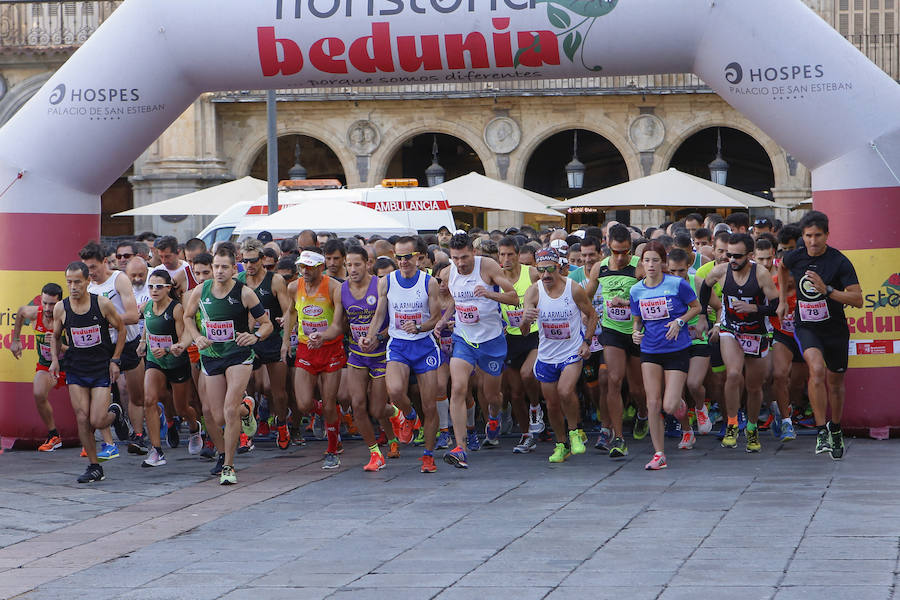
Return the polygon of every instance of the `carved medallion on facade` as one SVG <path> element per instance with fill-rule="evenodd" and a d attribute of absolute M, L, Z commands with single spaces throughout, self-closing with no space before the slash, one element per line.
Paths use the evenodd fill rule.
<path fill-rule="evenodd" d="M 662 120 L 655 115 L 649 114 L 643 114 L 636 118 L 631 124 L 629 128 L 629 134 L 631 141 L 637 150 L 641 152 L 651 152 L 658 148 L 664 140 L 665 136 L 665 126 Z"/>
<path fill-rule="evenodd" d="M 375 124 L 367 120 L 359 120 L 352 124 L 348 131 L 348 145 L 352 152 L 358 156 L 367 155 L 371 155 L 379 146 L 381 142 L 381 136 L 380 132 Z"/>
<path fill-rule="evenodd" d="M 508 154 L 514 151 L 518 146 L 521 140 L 521 131 L 519 126 L 516 121 L 508 117 L 496 117 L 487 124 L 484 131 L 484 140 L 487 146 L 496 154 Z"/>

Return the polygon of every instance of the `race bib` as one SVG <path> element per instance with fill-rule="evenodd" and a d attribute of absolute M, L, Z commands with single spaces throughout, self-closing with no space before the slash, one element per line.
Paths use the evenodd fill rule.
<path fill-rule="evenodd" d="M 39 344 L 39 351 L 42 358 L 46 361 L 52 361 L 52 358 L 50 350 L 50 346 L 46 344 Z"/>
<path fill-rule="evenodd" d="M 696 326 L 688 325 L 688 330 L 691 340 L 700 340 L 704 339 L 702 334 L 699 331 Z"/>
<path fill-rule="evenodd" d="M 452 349 L 452 338 L 449 336 L 440 336 L 439 341 L 440 347 L 445 353 L 450 354 Z"/>
<path fill-rule="evenodd" d="M 298 344 L 299 346 L 298 332 L 296 328 L 291 332 L 290 343 L 292 348 L 297 348 Z"/>
<path fill-rule="evenodd" d="M 312 321 L 302 320 L 302 330 L 304 335 L 308 337 L 310 334 L 324 332 L 328 327 L 328 322 L 326 319 Z"/>
<path fill-rule="evenodd" d="M 395 313 L 395 324 L 398 329 L 402 329 L 404 324 L 407 322 L 411 322 L 415 325 L 421 325 L 422 321 L 422 315 L 419 311 L 419 313 Z"/>
<path fill-rule="evenodd" d="M 351 323 L 350 325 L 351 337 L 357 342 L 368 334 L 369 326 L 368 324 L 355 324 Z"/>
<path fill-rule="evenodd" d="M 460 323 L 469 324 L 473 324 L 478 323 L 480 319 L 477 307 L 464 305 L 456 305 L 456 311 L 457 319 Z"/>
<path fill-rule="evenodd" d="M 754 334 L 735 334 L 735 339 L 737 340 L 745 354 L 756 356 L 760 355 L 761 344 L 762 336 Z"/>
<path fill-rule="evenodd" d="M 72 342 L 73 346 L 77 348 L 88 348 L 100 345 L 101 341 L 101 330 L 99 325 L 94 325 L 89 327 L 75 328 L 71 328 Z"/>
<path fill-rule="evenodd" d="M 794 322 L 794 316 L 793 312 L 788 313 L 783 320 L 782 318 L 781 324 L 784 331 L 788 333 L 794 333 L 795 329 Z"/>
<path fill-rule="evenodd" d="M 174 344 L 172 336 L 168 335 L 158 335 L 147 333 L 148 344 L 151 349 L 168 349 Z"/>
<path fill-rule="evenodd" d="M 666 297 L 660 297 L 662 298 L 642 299 L 639 302 L 642 320 L 660 320 L 669 318 L 669 312 Z"/>
<path fill-rule="evenodd" d="M 632 319 L 632 315 L 630 306 L 614 305 L 608 300 L 606 303 L 606 313 L 609 319 L 616 321 L 628 321 Z"/>
<path fill-rule="evenodd" d="M 524 309 L 519 309 L 517 310 L 508 310 L 507 315 L 510 326 L 515 328 L 520 327 L 523 319 L 524 313 Z"/>
<path fill-rule="evenodd" d="M 798 301 L 799 314 L 802 322 L 819 322 L 824 321 L 830 318 L 827 302 L 825 299 L 812 302 Z"/>
<path fill-rule="evenodd" d="M 599 340 L 598 336 L 594 335 L 596 336 L 592 336 L 590 344 L 589 349 L 592 353 L 597 352 L 603 350 L 603 347 Z"/>
<path fill-rule="evenodd" d="M 220 343 L 233 341 L 235 336 L 234 322 L 231 320 L 227 321 L 207 321 L 205 327 L 206 333 L 205 337 L 214 343 Z"/>
<path fill-rule="evenodd" d="M 568 322 L 557 323 L 553 322 L 544 322 L 541 324 L 544 336 L 546 339 L 559 340 L 569 339 L 571 336 L 570 327 Z"/>

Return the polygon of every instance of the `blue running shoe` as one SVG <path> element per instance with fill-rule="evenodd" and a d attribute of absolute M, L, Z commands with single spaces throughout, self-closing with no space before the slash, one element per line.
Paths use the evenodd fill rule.
<path fill-rule="evenodd" d="M 666 416 L 666 422 L 665 437 L 672 438 L 676 438 L 681 439 L 682 435 L 680 423 L 672 416 Z"/>
<path fill-rule="evenodd" d="M 477 433 L 474 429 L 467 431 L 466 445 L 467 445 L 469 451 L 478 451 L 481 446 Z"/>
<path fill-rule="evenodd" d="M 738 427 L 739 431 L 744 431 L 746 427 L 747 422 L 747 418 L 746 413 L 743 409 L 740 409 L 738 413 Z"/>
<path fill-rule="evenodd" d="M 451 441 L 451 436 L 449 431 L 440 431 L 435 445 L 435 449 L 448 449 Z"/>
<path fill-rule="evenodd" d="M 785 442 L 792 441 L 796 439 L 796 433 L 793 424 L 789 421 L 786 423 L 782 423 L 781 428 L 780 441 Z"/>
<path fill-rule="evenodd" d="M 161 439 L 167 439 L 168 431 L 168 426 L 164 407 L 162 403 L 158 402 L 159 415 L 160 425 L 160 435 Z"/>
<path fill-rule="evenodd" d="M 104 442 L 101 447 L 97 454 L 98 460 L 103 461 L 107 461 L 119 457 L 119 452 L 117 446 L 113 444 L 108 444 Z"/>
<path fill-rule="evenodd" d="M 501 432 L 501 420 L 498 418 L 490 418 L 486 426 L 486 440 L 493 442 L 499 439 Z"/>
<path fill-rule="evenodd" d="M 454 450 L 444 453 L 443 459 L 446 463 L 458 468 L 464 469 L 468 467 L 466 452 L 462 450 L 458 445 Z"/>
<path fill-rule="evenodd" d="M 782 432 L 782 421 L 779 416 L 773 414 L 774 418 L 770 427 L 772 434 L 776 439 L 780 439 Z"/>
<path fill-rule="evenodd" d="M 725 437 L 727 425 L 727 422 L 724 418 L 721 422 L 721 426 L 719 432 L 716 433 L 715 436 L 717 439 L 721 440 Z"/>

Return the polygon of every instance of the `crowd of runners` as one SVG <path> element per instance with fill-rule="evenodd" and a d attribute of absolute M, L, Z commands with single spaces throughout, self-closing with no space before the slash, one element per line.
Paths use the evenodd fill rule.
<path fill-rule="evenodd" d="M 813 210 L 797 225 L 750 218 L 746 213 L 698 215 L 643 231 L 613 221 L 568 232 L 563 230 L 447 231 L 414 237 L 341 239 L 311 230 L 277 242 L 266 232 L 238 244 L 219 242 L 211 249 L 196 237 L 181 245 L 175 238 L 143 234 L 110 250 L 90 241 L 65 268 L 66 291 L 52 282 L 16 315 L 12 354 L 22 358 L 21 332 L 26 323 L 35 330 L 38 354 L 34 385 L 35 404 L 49 434 L 40 451 L 53 451 L 62 445 L 48 397 L 52 388 L 67 386 L 88 466 L 79 483 L 104 480 L 102 463 L 120 455 L 110 429 L 147 468 L 166 465 L 164 446 L 177 448 L 187 433 L 187 453 L 216 461 L 211 471 L 224 484 L 236 484 L 235 455 L 253 451 L 255 440 L 270 439 L 283 450 L 308 438 L 328 439 L 322 468 L 339 468 L 344 441 L 361 437 L 371 453 L 365 471 L 379 471 L 405 447 L 421 447 L 421 472 L 436 472 L 435 450 L 453 467 L 468 468 L 474 450 L 501 448 L 501 434 L 519 432 L 512 453 L 540 451 L 543 440 L 553 464 L 586 452 L 588 444 L 615 460 L 628 455 L 628 442 L 650 436 L 653 453 L 646 470 L 667 467 L 666 437 L 686 451 L 715 428 L 723 448 L 760 452 L 763 430 L 770 430 L 776 443 L 795 441 L 798 427 L 815 429 L 815 453 L 841 460 L 844 450 L 841 426 L 849 336 L 843 306 L 862 306 L 862 294 L 853 265 L 828 243 L 828 218 Z"/>

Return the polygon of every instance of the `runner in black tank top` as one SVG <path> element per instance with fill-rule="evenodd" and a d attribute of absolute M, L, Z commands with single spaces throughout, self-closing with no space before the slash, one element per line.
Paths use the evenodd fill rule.
<path fill-rule="evenodd" d="M 110 404 L 110 383 L 118 377 L 126 335 L 125 325 L 110 300 L 87 292 L 89 273 L 87 265 L 79 261 L 69 264 L 65 274 L 70 297 L 54 306 L 53 335 L 51 339 L 51 358 L 50 373 L 55 376 L 60 372 L 59 352 L 61 335 L 64 330 L 70 345 L 65 355 L 67 380 L 71 402 L 76 416 L 80 438 L 90 463 L 85 473 L 77 479 L 80 484 L 104 480 L 104 472 L 98 463 L 94 431 L 114 425 L 120 439 L 128 439 L 129 428 L 119 404 Z M 117 329 L 117 342 L 112 345 L 109 328 Z"/>
<path fill-rule="evenodd" d="M 777 305 L 778 291 L 769 272 L 751 261 L 756 244 L 749 234 L 734 234 L 729 239 L 727 253 L 728 263 L 718 265 L 707 275 L 701 287 L 701 305 L 707 305 L 712 289 L 717 283 L 722 285 L 723 297 L 721 320 L 710 332 L 714 336 L 718 333 L 723 361 L 726 368 L 725 397 L 728 417 L 725 436 L 722 441 L 723 447 L 736 448 L 739 434 L 739 412 L 743 389 L 747 389 L 746 426 L 747 452 L 759 452 L 761 448 L 757 427 L 757 421 L 762 400 L 762 386 L 768 375 L 768 326 L 767 317 L 773 315 Z"/>

